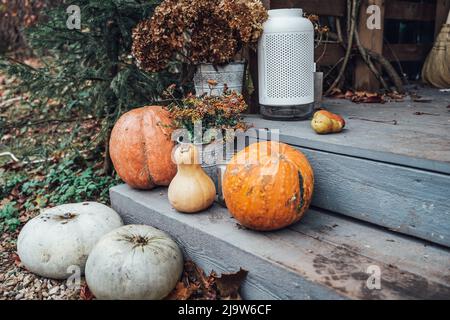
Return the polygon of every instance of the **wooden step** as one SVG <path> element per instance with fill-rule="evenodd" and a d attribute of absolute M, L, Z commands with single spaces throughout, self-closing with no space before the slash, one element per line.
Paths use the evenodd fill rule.
<path fill-rule="evenodd" d="M 247 116 L 246 121 L 254 125 L 255 131 L 261 129 L 258 133 L 261 140 L 270 139 L 265 131 L 279 130 L 279 140 L 294 146 L 306 154 L 312 165 L 315 173 L 315 192 L 313 202 L 314 206 L 382 226 L 398 232 L 450 247 L 450 113 L 447 107 L 450 101 L 450 94 L 433 92 L 429 103 L 419 103 L 411 100 L 401 103 L 379 104 L 356 104 L 340 99 L 326 100 L 324 107 L 333 112 L 342 114 L 346 118 L 347 126 L 343 133 L 332 135 L 318 135 L 311 129 L 309 121 L 284 122 L 266 120 L 256 116 Z M 254 137 L 256 132 L 247 133 Z"/>
<path fill-rule="evenodd" d="M 212 270 L 220 273 L 237 271 L 241 267 L 249 271 L 248 277 L 241 291 L 245 299 L 450 299 L 450 250 L 421 240 L 400 235 L 360 221 L 317 209 L 311 209 L 302 221 L 287 229 L 275 232 L 256 232 L 244 229 L 229 215 L 228 210 L 216 204 L 204 213 L 189 215 L 178 213 L 169 205 L 166 188 L 149 191 L 133 190 L 124 184 L 110 189 L 112 206 L 122 217 L 126 223 L 148 224 L 167 232 L 179 243 L 187 257 L 192 259 L 208 272 Z M 381 289 L 368 289 L 367 282 L 370 276 L 367 272 L 369 268 L 381 271 Z"/>

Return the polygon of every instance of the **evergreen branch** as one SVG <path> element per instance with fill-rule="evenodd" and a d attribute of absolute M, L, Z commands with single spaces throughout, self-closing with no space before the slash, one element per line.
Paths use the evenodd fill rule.
<path fill-rule="evenodd" d="M 37 69 L 21 61 L 16 59 L 16 58 L 9 56 L 4 56 L 5 59 L 9 61 L 24 67 L 30 69 L 34 71 L 38 71 Z"/>

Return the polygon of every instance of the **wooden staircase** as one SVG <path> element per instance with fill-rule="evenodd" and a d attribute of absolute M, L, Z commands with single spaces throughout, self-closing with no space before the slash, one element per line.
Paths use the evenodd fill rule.
<path fill-rule="evenodd" d="M 348 120 L 347 130 L 340 135 L 318 136 L 310 129 L 309 122 L 274 122 L 251 116 L 246 120 L 262 131 L 255 132 L 250 140 L 271 138 L 265 132 L 280 128 L 280 140 L 296 147 L 306 154 L 314 169 L 316 181 L 313 206 L 301 222 L 284 230 L 262 233 L 243 229 L 230 215 L 226 209 L 217 204 L 206 212 L 194 216 L 177 213 L 168 203 L 166 189 L 162 188 L 148 192 L 134 190 L 125 185 L 111 189 L 112 207 L 121 214 L 126 223 L 140 223 L 149 224 L 166 231 L 178 241 L 186 255 L 207 271 L 232 272 L 244 268 L 250 272 L 242 290 L 243 298 L 251 299 L 450 299 L 450 113 L 447 108 L 450 100 L 450 94 L 433 93 L 432 103 L 409 102 L 381 105 L 350 104 L 344 100 L 329 100 L 325 105 L 328 110 L 340 113 Z M 381 287 L 374 285 L 379 278 Z M 426 91 L 421 94 L 432 94 Z"/>

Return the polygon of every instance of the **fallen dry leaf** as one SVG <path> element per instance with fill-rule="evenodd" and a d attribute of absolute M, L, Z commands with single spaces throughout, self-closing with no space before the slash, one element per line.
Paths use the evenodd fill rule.
<path fill-rule="evenodd" d="M 349 90 L 345 93 L 344 97 L 347 99 L 351 99 L 355 94 L 350 90 Z"/>
<path fill-rule="evenodd" d="M 178 282 L 176 288 L 164 299 L 169 300 L 188 300 L 192 295 L 195 292 L 199 289 L 199 286 L 195 284 L 186 285 L 183 281 L 179 281 L 181 282 Z"/>
<path fill-rule="evenodd" d="M 215 282 L 220 295 L 222 300 L 230 300 L 234 299 L 241 300 L 241 298 L 239 294 L 239 290 L 243 282 L 247 278 L 248 271 L 241 268 L 237 273 L 226 274 L 222 274 L 221 277 L 215 277 Z"/>
<path fill-rule="evenodd" d="M 391 92 L 387 94 L 388 97 L 396 101 L 403 101 L 403 100 L 405 96 L 404 94 L 401 94 L 396 91 L 392 92 Z"/>
<path fill-rule="evenodd" d="M 21 267 L 22 267 L 21 259 L 20 258 L 17 253 L 13 252 L 12 254 L 11 252 L 10 258 L 13 260 L 15 265 L 20 268 Z"/>
<path fill-rule="evenodd" d="M 330 97 L 338 99 L 345 99 L 345 95 L 340 89 L 336 88 L 335 88 L 333 89 L 332 89 L 329 95 Z"/>
<path fill-rule="evenodd" d="M 207 81 L 208 85 L 212 87 L 214 87 L 218 85 L 218 82 L 215 80 L 210 80 L 212 79 L 208 80 Z"/>
<path fill-rule="evenodd" d="M 239 290 L 248 273 L 246 270 L 240 269 L 238 273 L 222 274 L 219 278 L 213 270 L 208 277 L 202 269 L 197 266 L 194 262 L 188 260 L 185 263 L 182 279 L 178 282 L 175 288 L 165 299 L 168 300 L 215 300 L 219 299 L 224 300 L 240 300 Z"/>
<path fill-rule="evenodd" d="M 188 260 L 185 264 L 185 270 L 186 270 L 189 282 L 191 282 L 198 283 L 200 287 L 204 288 L 205 289 L 209 289 L 212 285 L 213 280 L 214 280 L 212 276 L 207 277 L 203 271 L 193 262 Z"/>
<path fill-rule="evenodd" d="M 355 103 L 385 103 L 386 101 L 386 96 L 382 95 L 382 94 L 370 92 L 362 91 L 358 91 L 352 92 L 354 91 L 348 90 L 346 91 L 344 95 L 340 89 L 333 89 L 331 92 L 330 97 L 338 99 L 346 99 L 351 101 Z"/>
<path fill-rule="evenodd" d="M 165 298 L 171 300 L 216 300 L 218 295 L 216 287 L 214 284 L 215 278 L 215 273 L 213 272 L 208 276 L 204 273 L 202 269 L 197 266 L 193 261 L 187 260 L 184 266 L 184 270 L 181 281 L 177 285 L 175 289 Z"/>
<path fill-rule="evenodd" d="M 384 97 L 380 94 L 362 91 L 358 92 L 356 92 L 354 96 L 351 99 L 352 102 L 359 103 L 384 103 L 385 101 Z"/>
<path fill-rule="evenodd" d="M 92 300 L 94 299 L 94 295 L 93 294 L 90 290 L 86 282 L 81 285 L 80 292 L 80 299 L 83 300 Z"/>

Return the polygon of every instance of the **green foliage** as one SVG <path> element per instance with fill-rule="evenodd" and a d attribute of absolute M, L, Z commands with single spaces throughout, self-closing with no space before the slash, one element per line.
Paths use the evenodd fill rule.
<path fill-rule="evenodd" d="M 17 214 L 30 213 L 44 207 L 66 203 L 91 200 L 108 203 L 109 188 L 119 183 L 119 179 L 103 173 L 101 162 L 110 129 L 121 114 L 133 108 L 160 102 L 160 93 L 172 83 L 179 83 L 181 67 L 170 62 L 168 68 L 158 73 L 149 73 L 137 68 L 131 53 L 131 30 L 142 20 L 150 17 L 160 0 L 57 0 L 61 5 L 48 7 L 39 13 L 40 21 L 26 30 L 26 39 L 40 63 L 26 64 L 10 56 L 0 55 L 0 71 L 7 73 L 10 79 L 19 79 L 11 83 L 16 88 L 8 88 L 9 94 L 24 94 L 25 100 L 2 111 L 0 117 L 0 136 L 9 136 L 7 151 L 14 152 L 21 161 L 42 160 L 46 166 L 32 163 L 19 168 L 5 165 L 0 170 L 0 191 L 1 229 L 13 229 L 18 223 Z M 79 6 L 81 11 L 81 30 L 69 30 L 66 25 L 69 15 L 66 11 L 71 4 Z M 39 0 L 47 3 L 54 0 Z"/>
<path fill-rule="evenodd" d="M 7 171 L 3 173 L 0 179 L 0 202 L 6 203 L 0 206 L 0 232 L 7 230 L 13 231 L 20 225 L 19 214 L 23 212 L 33 213 L 44 207 L 60 205 L 66 203 L 90 201 L 95 201 L 109 204 L 109 189 L 114 186 L 120 183 L 120 179 L 116 176 L 113 177 L 104 175 L 102 170 L 93 168 L 91 163 L 85 162 L 80 158 L 71 159 L 63 160 L 59 163 L 55 163 L 47 167 L 41 167 L 34 170 L 29 170 L 27 174 L 14 171 Z"/>
<path fill-rule="evenodd" d="M 90 200 L 107 203 L 109 188 L 118 184 L 120 180 L 117 178 L 104 175 L 100 169 L 94 169 L 88 165 L 81 165 L 71 158 L 49 167 L 44 177 L 35 177 L 22 184 L 20 191 L 27 199 L 26 208 L 30 210 L 47 205 L 58 205 L 70 202 L 81 202 Z"/>
<path fill-rule="evenodd" d="M 81 169 L 72 159 L 51 167 L 44 180 L 32 180 L 26 183 L 22 187 L 22 193 L 29 195 L 36 195 L 41 198 L 41 202 L 57 205 L 63 204 L 69 202 L 79 202 L 91 200 L 107 203 L 109 188 L 119 183 L 119 179 L 108 176 L 104 176 L 100 170 L 89 167 L 85 169 Z M 47 187 L 50 192 L 45 191 Z"/>
<path fill-rule="evenodd" d="M 10 175 L 5 175 L 5 177 L 2 176 L 0 179 L 0 200 L 7 197 L 16 186 L 22 184 L 26 179 L 26 175 L 25 175 L 21 173 L 18 173 Z"/>
<path fill-rule="evenodd" d="M 10 202 L 6 204 L 1 208 L 0 209 L 0 232 L 2 232 L 6 230 L 11 231 L 15 231 L 20 224 L 20 222 L 18 218 L 19 216 L 19 212 L 17 208 L 15 207 L 16 203 L 14 202 Z"/>
<path fill-rule="evenodd" d="M 20 78 L 20 90 L 30 92 L 30 101 L 40 101 L 40 118 L 60 118 L 93 116 L 101 121 L 103 129 L 100 141 L 105 139 L 109 130 L 120 115 L 130 109 L 148 104 L 155 103 L 159 98 L 160 92 L 170 84 L 178 81 L 179 74 L 164 71 L 157 73 L 147 73 L 137 68 L 131 53 L 131 29 L 141 20 L 150 16 L 161 0 L 104 0 L 100 1 L 86 0 L 65 0 L 59 6 L 41 13 L 47 17 L 35 26 L 27 30 L 27 38 L 36 55 L 40 57 L 42 63 L 41 67 L 32 67 L 11 58 L 0 58 L 0 69 L 6 70 L 10 74 Z M 79 6 L 81 10 L 81 30 L 69 30 L 65 24 L 69 16 L 66 11 L 67 7 L 72 4 Z M 65 107 L 57 109 L 44 107 L 50 99 L 62 103 Z"/>

